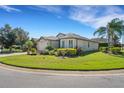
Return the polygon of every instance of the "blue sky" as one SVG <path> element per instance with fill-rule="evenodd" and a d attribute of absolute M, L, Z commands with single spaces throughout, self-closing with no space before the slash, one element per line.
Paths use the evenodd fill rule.
<path fill-rule="evenodd" d="M 49 6 L 25 6 L 17 5 L 19 6 L 0 6 L 0 27 L 7 23 L 8 24 L 9 24 L 13 27 L 21 27 L 27 31 L 29 32 L 31 37 L 39 38 L 40 36 L 51 35 L 55 35 L 59 33 L 59 32 L 66 33 L 75 33 L 84 36 L 84 37 L 93 38 L 93 33 L 97 28 L 101 26 L 105 26 L 107 23 L 108 22 L 114 18 L 117 18 L 124 19 L 124 6 Z"/>

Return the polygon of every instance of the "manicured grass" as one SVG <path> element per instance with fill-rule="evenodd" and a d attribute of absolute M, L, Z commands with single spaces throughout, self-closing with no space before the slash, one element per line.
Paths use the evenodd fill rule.
<path fill-rule="evenodd" d="M 36 55 L 38 56 L 24 55 L 12 56 L 0 58 L 0 61 L 7 64 L 19 66 L 26 67 L 37 68 L 52 69 L 56 69 L 73 70 L 100 70 L 113 69 L 117 69 L 124 68 L 124 56 L 118 56 L 105 54 L 100 52 L 95 52 L 97 53 L 93 53 L 78 57 L 72 58 L 67 58 L 61 59 L 63 58 L 53 56 L 45 55 Z"/>

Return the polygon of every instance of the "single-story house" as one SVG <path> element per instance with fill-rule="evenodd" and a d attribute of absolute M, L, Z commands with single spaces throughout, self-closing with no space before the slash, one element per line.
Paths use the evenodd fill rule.
<path fill-rule="evenodd" d="M 59 34 L 55 36 L 41 37 L 37 42 L 37 50 L 40 52 L 44 52 L 46 47 L 49 46 L 53 47 L 54 48 L 81 48 L 84 50 L 82 51 L 87 51 L 98 50 L 99 43 L 95 41 L 89 39 L 73 33 L 63 34 L 64 33 L 59 33 Z"/>

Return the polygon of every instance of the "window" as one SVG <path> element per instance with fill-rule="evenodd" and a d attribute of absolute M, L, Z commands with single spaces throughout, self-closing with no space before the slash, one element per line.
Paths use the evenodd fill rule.
<path fill-rule="evenodd" d="M 65 46 L 65 42 L 63 40 L 62 42 L 62 48 L 66 47 Z"/>
<path fill-rule="evenodd" d="M 90 47 L 90 43 L 88 41 L 88 49 Z"/>
<path fill-rule="evenodd" d="M 73 48 L 73 40 L 69 40 L 69 48 Z"/>

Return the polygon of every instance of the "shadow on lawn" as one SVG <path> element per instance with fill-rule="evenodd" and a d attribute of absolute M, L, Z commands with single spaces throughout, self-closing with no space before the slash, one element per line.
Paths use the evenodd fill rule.
<path fill-rule="evenodd" d="M 124 58 L 124 55 L 120 55 L 110 54 L 109 55 L 116 57 Z"/>
<path fill-rule="evenodd" d="M 92 54 L 99 52 L 100 51 L 86 51 L 88 52 L 84 52 L 79 56 L 84 56 Z"/>

